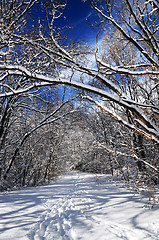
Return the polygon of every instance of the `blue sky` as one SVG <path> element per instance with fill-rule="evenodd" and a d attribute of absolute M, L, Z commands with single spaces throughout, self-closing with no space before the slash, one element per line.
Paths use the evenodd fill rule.
<path fill-rule="evenodd" d="M 73 28 L 71 35 L 73 39 L 83 39 L 89 41 L 87 42 L 91 42 L 94 38 L 96 36 L 96 32 L 88 23 L 88 22 L 91 23 L 94 17 L 94 13 L 90 5 L 90 4 L 89 0 L 83 2 L 80 0 L 67 0 L 67 4 L 62 17 L 58 20 L 58 24 L 59 24 L 62 26 L 72 26 Z"/>
<path fill-rule="evenodd" d="M 65 27 L 69 26 L 73 28 L 68 37 L 68 41 L 70 36 L 73 40 L 84 40 L 90 44 L 92 46 L 94 46 L 96 40 L 96 36 L 98 29 L 94 30 L 93 29 L 88 23 L 93 23 L 93 22 L 95 18 L 95 14 L 93 10 L 90 5 L 90 1 L 88 0 L 84 2 L 80 0 L 67 0 L 67 4 L 65 8 L 62 16 L 53 23 L 57 26 L 64 27 Z M 31 20 L 31 25 L 34 26 L 38 21 L 40 18 L 42 23 L 46 24 L 46 16 L 44 10 L 42 13 L 42 9 L 40 5 L 36 5 L 33 9 L 32 11 L 33 17 Z M 93 53 L 90 57 L 89 65 L 94 67 L 94 63 L 95 59 L 94 60 L 94 55 Z M 61 96 L 61 92 L 63 95 L 63 89 L 62 92 L 60 87 L 59 89 L 59 93 Z M 79 74 L 75 74 L 74 78 L 79 78 Z M 68 87 L 66 88 L 70 95 L 70 91 Z M 68 96 L 68 93 L 66 93 L 66 96 Z M 65 73 L 65 78 L 66 76 L 66 71 Z"/>
<path fill-rule="evenodd" d="M 72 27 L 72 30 L 70 36 L 73 40 L 85 40 L 89 43 L 95 42 L 95 38 L 97 33 L 97 29 L 93 31 L 93 28 L 89 25 L 94 21 L 95 17 L 95 14 L 93 10 L 90 5 L 90 1 L 88 0 L 84 1 L 78 0 L 67 0 L 67 4 L 64 10 L 63 14 L 60 18 L 56 20 L 54 24 L 57 26 L 63 27 L 68 26 Z M 35 5 L 32 10 L 32 18 L 30 24 L 33 26 L 38 21 L 39 17 L 43 23 L 46 24 L 46 19 L 44 9 L 42 9 L 40 5 Z"/>

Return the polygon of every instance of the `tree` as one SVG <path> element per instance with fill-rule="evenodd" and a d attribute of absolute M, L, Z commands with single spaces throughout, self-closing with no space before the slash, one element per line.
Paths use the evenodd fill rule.
<path fill-rule="evenodd" d="M 55 94 L 55 89 L 50 88 L 50 92 L 45 90 L 48 100 L 45 99 L 44 92 L 42 98 L 40 98 L 40 93 L 33 95 L 32 100 L 22 99 L 18 103 L 18 107 L 12 111 L 9 121 L 9 126 L 3 147 L 1 149 L 1 190 L 11 189 L 13 186 L 36 185 L 46 181 L 48 182 L 65 170 L 65 164 L 62 159 L 63 155 L 61 151 L 63 138 L 68 128 L 69 115 L 74 113 L 75 110 L 70 102 L 74 99 L 69 99 L 61 103 L 59 96 Z"/>
<path fill-rule="evenodd" d="M 1 24 L 0 28 L 1 36 L 0 84 L 1 90 L 0 97 L 1 107 L 1 114 L 0 133 L 2 138 L 1 142 L 4 144 L 7 132 L 9 127 L 8 122 L 12 109 L 16 106 L 19 99 L 40 89 L 45 89 L 49 86 L 60 85 L 68 86 L 79 89 L 84 100 L 92 102 L 109 114 L 112 117 L 138 135 L 134 135 L 134 142 L 138 144 L 136 147 L 140 153 L 137 158 L 141 157 L 142 162 L 158 173 L 158 164 L 150 163 L 145 161 L 142 136 L 151 141 L 156 151 L 158 151 L 159 138 L 158 117 L 158 100 L 159 92 L 158 77 L 159 73 L 158 52 L 158 1 L 154 0 L 146 2 L 142 0 L 136 1 L 124 0 L 119 2 L 108 0 L 105 1 L 95 0 L 90 1 L 92 7 L 99 17 L 99 32 L 96 38 L 96 48 L 94 52 L 96 61 L 96 67 L 87 67 L 88 60 L 93 53 L 87 49 L 87 44 L 83 45 L 79 43 L 64 43 L 62 32 L 56 27 L 54 23 L 61 15 L 65 5 L 60 1 L 48 1 L 50 4 L 44 4 L 47 22 L 40 20 L 34 28 L 34 32 L 30 30 L 28 16 L 29 10 L 38 2 L 33 0 L 27 1 L 9 1 L 8 6 L 4 0 L 1 5 Z M 102 47 L 100 52 L 100 46 L 98 40 L 99 34 L 105 33 L 107 28 L 110 28 L 112 40 L 109 43 L 112 49 Z"/>
<path fill-rule="evenodd" d="M 26 181 L 29 184 L 36 184 L 54 176 L 60 171 L 59 164 L 56 163 L 56 168 L 53 172 L 53 162 L 55 159 L 51 153 L 43 159 L 42 164 L 36 159 L 39 159 L 38 152 L 34 149 L 45 148 L 44 152 L 48 148 L 47 144 L 40 145 L 38 131 L 41 127 L 45 133 L 46 129 L 45 126 L 49 125 L 51 128 L 53 123 L 55 123 L 54 127 L 56 133 L 60 121 L 70 113 L 74 111 L 68 107 L 65 108 L 65 112 L 63 111 L 64 105 L 68 105 L 69 100 L 64 101 L 64 96 L 62 102 L 61 101 L 56 89 L 48 86 L 42 90 L 35 88 L 32 91 L 21 94 L 9 96 L 5 96 L 0 99 L 1 106 L 0 111 L 0 165 L 1 187 L 2 190 L 16 186 L 20 186 L 25 185 Z M 36 48 L 31 48 L 28 42 L 23 39 L 23 35 L 35 40 L 35 33 L 39 35 L 39 41 L 43 40 L 41 36 L 40 27 L 40 23 L 34 26 L 34 31 L 29 31 L 30 25 L 29 15 L 31 14 L 31 10 L 38 2 L 31 0 L 29 1 L 5 1 L 1 1 L 1 25 L 0 23 L 1 39 L 0 47 L 1 49 L 1 64 L 9 65 L 16 64 L 20 64 L 28 68 L 32 71 L 37 70 L 39 72 L 51 71 L 53 75 L 55 74 L 54 63 L 49 68 L 48 64 L 49 64 L 42 51 L 37 51 Z M 23 76 L 8 74 L 8 72 L 2 71 L 1 74 L 1 92 L 7 92 L 8 87 L 11 89 L 17 90 L 21 88 L 29 87 L 31 83 L 30 79 Z M 48 11 L 50 7 L 50 2 L 44 2 L 45 11 Z M 56 140 L 56 144 L 52 144 L 53 152 L 57 152 L 55 150 L 59 142 Z M 45 61 L 45 59 L 47 64 L 44 69 L 41 63 Z M 48 112 L 48 104 L 50 107 L 50 101 L 54 102 Z M 59 1 L 54 2 L 54 10 Z M 63 7 L 60 2 L 59 11 Z M 58 134 L 60 142 L 62 134 Z M 56 37 L 61 39 L 59 33 Z M 52 165 L 52 173 L 49 172 Z M 16 34 L 20 36 L 20 38 L 17 38 Z M 34 79 L 32 83 L 35 83 Z"/>
<path fill-rule="evenodd" d="M 118 8 L 116 4 L 111 5 L 111 1 L 106 1 L 106 4 L 100 5 L 100 1 L 91 1 L 91 4 L 94 10 L 99 14 L 103 21 L 110 24 L 120 32 L 119 41 L 125 41 L 137 51 L 139 57 L 138 62 L 125 65 L 111 66 L 101 59 L 98 50 L 98 45 L 97 43 L 96 58 L 98 69 L 91 69 L 86 66 L 83 58 L 84 50 L 83 51 L 78 46 L 75 52 L 72 48 L 67 49 L 61 46 L 61 42 L 56 38 L 53 24 L 56 18 L 56 14 L 53 10 L 48 20 L 48 28 L 50 36 L 46 37 L 44 32 L 40 31 L 39 34 L 40 39 L 36 39 L 32 38 L 26 34 L 22 35 L 17 33 L 11 34 L 6 44 L 9 44 L 9 39 L 14 37 L 14 45 L 15 43 L 26 45 L 30 52 L 36 52 L 36 62 L 38 62 L 37 68 L 30 69 L 29 65 L 32 65 L 32 62 L 26 66 L 21 62 L 16 61 L 15 64 L 1 64 L 0 68 L 1 72 L 1 83 L 3 89 L 0 95 L 1 98 L 16 95 L 27 92 L 35 88 L 43 86 L 64 84 L 91 92 L 99 96 L 101 96 L 115 103 L 129 112 L 133 120 L 133 123 L 128 122 L 125 118 L 121 118 L 118 114 L 114 114 L 110 109 L 104 109 L 108 112 L 120 122 L 126 125 L 127 127 L 151 140 L 158 142 L 159 130 L 158 131 L 156 112 L 158 112 L 158 108 L 154 101 L 143 102 L 142 99 L 138 100 L 133 100 L 123 92 L 123 89 L 119 87 L 119 83 L 117 84 L 107 78 L 107 76 L 120 74 L 118 75 L 138 76 L 142 81 L 144 75 L 149 77 L 153 83 L 151 87 L 148 91 L 154 93 L 158 99 L 158 84 L 156 81 L 158 73 L 158 51 L 157 44 L 158 28 L 157 24 L 158 12 L 156 9 L 157 4 L 153 1 L 149 2 L 144 2 L 141 0 L 139 4 L 138 0 L 133 3 L 126 1 L 121 2 L 121 6 Z M 92 84 L 87 84 L 87 80 L 82 83 L 68 79 L 59 74 L 51 71 L 42 71 L 42 66 L 46 67 L 46 63 L 51 68 L 63 68 L 78 71 L 94 79 L 103 84 L 102 89 L 92 86 Z M 17 89 L 9 84 L 5 85 L 5 80 L 11 76 L 27 79 L 27 85 L 22 85 Z M 149 117 L 149 116 L 144 109 L 152 109 L 155 121 Z M 41 62 L 40 59 L 41 55 L 46 61 Z M 106 71 L 106 75 L 100 70 L 102 68 Z M 126 14 L 122 15 L 122 8 Z M 142 82 L 141 80 L 140 85 L 142 90 Z"/>

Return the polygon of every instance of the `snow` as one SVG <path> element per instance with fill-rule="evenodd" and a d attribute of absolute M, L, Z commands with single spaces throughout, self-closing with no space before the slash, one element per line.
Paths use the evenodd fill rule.
<path fill-rule="evenodd" d="M 159 240 L 159 208 L 157 205 L 152 208 L 147 208 L 148 204 L 143 199 L 140 195 L 124 187 L 123 183 L 113 179 L 108 175 L 74 172 L 70 172 L 59 178 L 56 182 L 48 185 L 34 188 L 27 188 L 22 190 L 0 194 L 0 240 L 55 240 L 116 240 L 120 239 L 133 240 Z"/>

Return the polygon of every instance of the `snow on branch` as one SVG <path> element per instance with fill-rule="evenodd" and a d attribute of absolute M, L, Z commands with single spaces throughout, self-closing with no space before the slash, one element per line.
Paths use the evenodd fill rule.
<path fill-rule="evenodd" d="M 157 137 L 159 136 L 159 132 L 155 131 L 153 132 L 150 130 L 149 132 L 147 128 L 146 131 L 143 130 L 139 128 L 134 125 L 129 123 L 125 120 L 121 118 L 121 117 L 111 110 L 104 106 L 100 103 L 99 102 L 94 100 L 90 97 L 88 96 L 87 96 L 83 97 L 83 98 L 88 100 L 92 102 L 100 108 L 105 111 L 118 121 L 122 123 L 124 125 L 130 129 L 134 131 L 134 130 L 138 133 L 142 135 L 146 138 L 150 140 L 154 140 L 158 143 L 159 143 L 159 139 Z"/>
<path fill-rule="evenodd" d="M 137 39 L 135 39 L 128 34 L 126 32 L 115 20 L 111 15 L 109 16 L 105 15 L 102 10 L 101 10 L 97 7 L 93 5 L 92 5 L 95 10 L 105 19 L 106 19 L 113 24 L 116 28 L 117 29 L 120 31 L 125 38 L 127 40 L 133 44 L 144 56 L 150 63 L 158 69 L 159 69 L 159 65 L 158 65 L 157 61 L 154 60 L 150 55 L 136 40 Z"/>
<path fill-rule="evenodd" d="M 114 72 L 117 73 L 121 74 L 136 75 L 159 75 L 159 71 L 153 71 L 146 69 L 148 70 L 140 71 L 132 71 L 128 69 L 127 69 L 124 67 L 113 67 L 112 65 L 108 64 L 107 64 L 100 59 L 98 58 L 97 60 L 99 64 L 100 64 L 104 67 L 105 67 L 110 70 L 112 71 L 112 72 L 108 72 L 106 70 L 106 74 L 112 74 L 113 71 Z"/>
<path fill-rule="evenodd" d="M 67 85 L 91 92 L 98 95 L 106 98 L 116 103 L 125 108 L 130 110 L 136 117 L 137 118 L 150 128 L 151 128 L 156 134 L 159 130 L 143 112 L 138 108 L 137 107 L 134 101 L 132 102 L 129 98 L 124 95 L 123 97 L 119 95 L 110 93 L 106 91 L 99 88 L 90 86 L 90 85 L 75 81 L 71 81 L 64 79 L 66 78 L 55 77 L 57 78 L 50 77 L 35 73 L 36 72 L 31 72 L 27 69 L 24 67 L 17 65 L 0 65 L 0 70 L 4 71 L 5 70 L 9 73 L 7 74 L 14 75 L 23 76 L 37 81 L 34 82 L 29 86 L 15 90 L 11 90 L 10 92 L 5 92 L 0 94 L 0 97 L 6 97 L 27 92 L 35 88 L 46 86 L 62 84 Z M 99 74 L 95 77 L 101 81 L 107 81 L 102 74 Z M 89 74 L 94 77 L 94 73 L 92 73 L 89 69 Z M 107 82 L 110 86 L 111 86 L 111 82 Z M 114 84 L 112 88 L 114 89 Z M 156 135 L 158 137 L 157 133 Z"/>

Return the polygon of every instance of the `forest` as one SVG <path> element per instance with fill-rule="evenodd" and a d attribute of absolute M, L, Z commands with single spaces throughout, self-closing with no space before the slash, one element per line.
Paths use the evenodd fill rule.
<path fill-rule="evenodd" d="M 25 186 L 35 186 L 48 183 L 63 173 L 69 170 L 77 170 L 88 172 L 109 174 L 118 176 L 138 190 L 143 189 L 154 192 L 159 183 L 159 52 L 159 0 L 114 0 L 90 0 L 90 5 L 95 16 L 94 21 L 89 23 L 97 32 L 94 46 L 85 41 L 71 39 L 70 34 L 73 30 L 68 26 L 61 28 L 56 23 L 63 15 L 67 0 L 0 0 L 0 7 L 0 191 L 13 190 Z M 38 16 L 34 16 L 36 8 L 39 12 Z"/>

